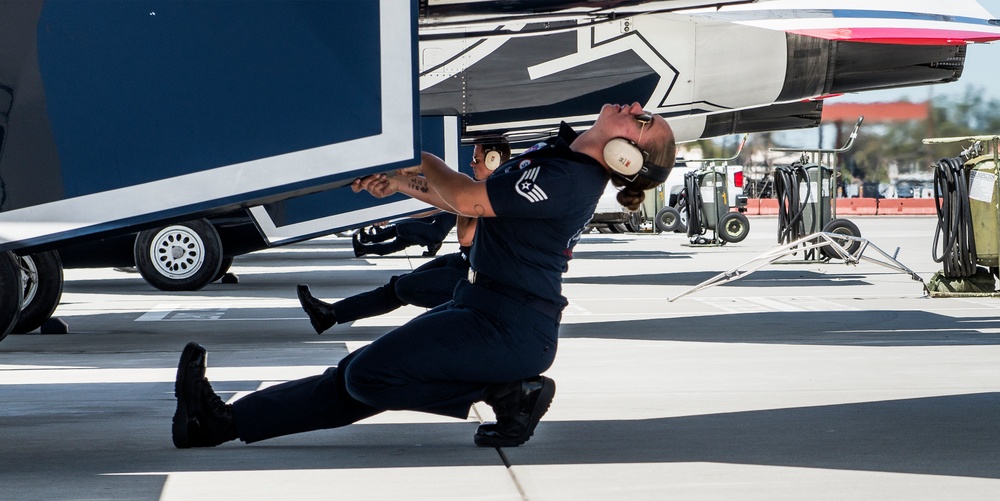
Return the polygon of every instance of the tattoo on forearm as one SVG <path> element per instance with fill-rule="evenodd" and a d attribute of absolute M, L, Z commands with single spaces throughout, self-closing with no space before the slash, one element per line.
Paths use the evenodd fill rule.
<path fill-rule="evenodd" d="M 426 179 L 421 177 L 411 177 L 408 181 L 409 187 L 414 190 L 424 193 L 428 193 L 429 189 Z"/>
<path fill-rule="evenodd" d="M 481 217 L 486 213 L 485 209 L 482 205 L 478 204 L 474 205 L 474 209 L 477 215 Z"/>

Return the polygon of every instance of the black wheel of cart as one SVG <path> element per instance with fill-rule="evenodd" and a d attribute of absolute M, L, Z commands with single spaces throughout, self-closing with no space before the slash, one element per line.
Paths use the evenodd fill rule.
<path fill-rule="evenodd" d="M 833 219 L 823 228 L 823 232 L 832 233 L 856 237 L 861 237 L 861 233 L 857 226 L 851 221 L 844 219 Z M 836 250 L 831 247 L 831 243 L 820 248 L 821 253 L 827 258 L 832 259 L 839 259 L 840 255 Z M 845 246 L 847 252 L 852 254 L 860 248 L 861 242 L 857 241 L 850 241 L 850 244 Z"/>
<path fill-rule="evenodd" d="M 663 232 L 676 232 L 681 225 L 681 215 L 679 211 L 673 207 L 667 206 L 659 210 L 655 215 L 654 222 L 656 228 Z"/>
<path fill-rule="evenodd" d="M 736 243 L 745 239 L 749 232 L 749 219 L 744 215 L 737 212 L 728 212 L 721 217 L 718 223 L 718 225 L 721 230 L 719 237 L 724 241 L 732 243 Z"/>
<path fill-rule="evenodd" d="M 638 211 L 631 211 L 627 213 L 627 219 L 624 225 L 627 231 L 635 233 L 640 232 L 643 223 L 645 219 L 641 209 Z"/>

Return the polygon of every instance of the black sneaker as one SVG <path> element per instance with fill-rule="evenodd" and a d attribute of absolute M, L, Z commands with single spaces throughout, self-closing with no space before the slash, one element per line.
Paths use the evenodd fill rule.
<path fill-rule="evenodd" d="M 498 386 L 486 396 L 485 402 L 493 408 L 498 422 L 484 424 L 479 427 L 474 437 L 474 443 L 479 446 L 490 447 L 516 447 L 529 440 L 542 416 L 547 412 L 555 393 L 555 382 L 547 377 L 539 376 L 533 378 Z"/>
<path fill-rule="evenodd" d="M 302 308 L 306 312 L 315 331 L 320 334 L 337 323 L 336 313 L 332 305 L 317 299 L 312 296 L 307 285 L 301 284 L 297 286 L 297 295 Z"/>
<path fill-rule="evenodd" d="M 197 343 L 191 342 L 184 349 L 180 358 L 175 384 L 175 396 L 177 400 L 177 407 L 172 422 L 172 439 L 176 448 L 211 447 L 238 438 L 231 407 L 215 394 L 208 380 L 204 377 L 207 361 L 207 351 Z"/>

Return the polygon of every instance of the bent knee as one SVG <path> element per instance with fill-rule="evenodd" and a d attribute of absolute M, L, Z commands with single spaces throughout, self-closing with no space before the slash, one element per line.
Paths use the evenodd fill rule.
<path fill-rule="evenodd" d="M 391 410 L 397 407 L 393 405 L 393 395 L 399 386 L 398 382 L 390 375 L 383 371 L 373 370 L 360 366 L 356 366 L 352 364 L 345 373 L 344 377 L 346 391 L 354 399 L 367 405 L 381 409 Z"/>

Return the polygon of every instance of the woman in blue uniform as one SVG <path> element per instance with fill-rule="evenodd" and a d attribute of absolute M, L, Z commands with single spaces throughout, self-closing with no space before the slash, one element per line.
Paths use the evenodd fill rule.
<path fill-rule="evenodd" d="M 469 265 L 468 258 L 476 226 L 476 218 L 457 216 L 457 235 L 460 246 L 459 252 L 440 256 L 418 267 L 409 273 L 392 277 L 388 283 L 378 288 L 355 295 L 330 304 L 322 301 L 312 296 L 307 285 L 297 285 L 297 296 L 314 329 L 319 334 L 337 324 L 380 315 L 393 311 L 406 304 L 427 308 L 433 308 L 450 300 L 457 283 L 468 276 Z M 510 147 L 505 138 L 498 138 L 474 145 L 473 158 L 470 163 L 475 180 L 484 180 L 504 162 L 510 159 Z"/>
<path fill-rule="evenodd" d="M 222 402 L 204 376 L 206 350 L 190 342 L 181 355 L 175 387 L 178 402 L 172 429 L 174 444 L 180 448 L 216 445 L 237 438 L 248 443 L 288 434 L 343 426 L 387 410 L 417 410 L 466 420 L 472 403 L 483 400 L 494 409 L 498 422 L 479 426 L 473 440 L 478 446 L 517 446 L 528 440 L 554 397 L 555 382 L 541 375 L 554 361 L 561 313 L 567 303 L 561 292 L 561 277 L 608 181 L 623 187 L 618 197 L 623 205 L 635 211 L 643 200 L 643 191 L 663 182 L 673 164 L 675 151 L 672 131 L 663 118 L 645 113 L 637 102 L 629 106 L 605 104 L 592 128 L 578 135 L 563 123 L 558 136 L 539 144 L 503 165 L 483 183 L 449 169 L 438 157 L 424 153 L 421 165 L 393 176 L 377 175 L 355 181 L 354 188 L 381 198 L 400 192 L 461 215 L 480 218 L 471 252 L 470 280 L 459 283 L 452 300 L 389 332 L 350 354 L 321 375 L 280 384 L 248 395 L 230 405 Z"/>

